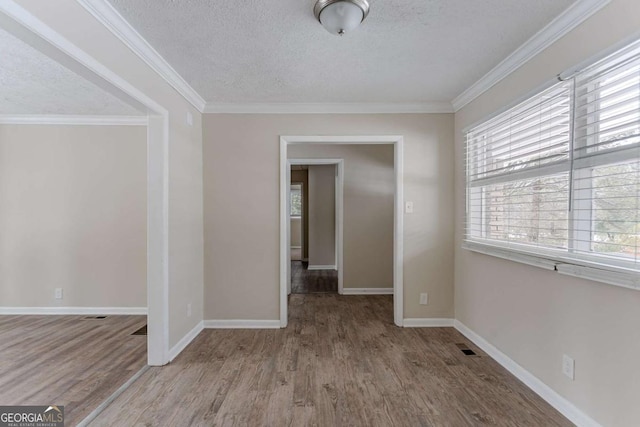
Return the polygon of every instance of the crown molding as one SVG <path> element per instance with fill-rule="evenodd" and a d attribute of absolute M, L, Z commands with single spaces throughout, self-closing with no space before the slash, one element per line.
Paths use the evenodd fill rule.
<path fill-rule="evenodd" d="M 453 106 L 448 102 L 428 102 L 424 103 L 206 103 L 203 113 L 252 114 L 351 114 L 428 113 L 454 113 Z"/>
<path fill-rule="evenodd" d="M 524 64 L 583 22 L 610 2 L 610 0 L 582 0 L 574 3 L 542 29 L 529 39 L 495 67 L 463 92 L 452 101 L 453 108 L 456 112 L 474 100 Z"/>
<path fill-rule="evenodd" d="M 107 0 L 77 0 L 85 9 L 107 28 L 147 64 L 154 70 L 189 102 L 202 113 L 207 103 L 152 46 L 131 26 Z"/>
<path fill-rule="evenodd" d="M 0 115 L 0 125 L 89 125 L 106 126 L 110 125 L 119 126 L 146 126 L 148 123 L 147 116 L 99 116 L 77 115 Z"/>

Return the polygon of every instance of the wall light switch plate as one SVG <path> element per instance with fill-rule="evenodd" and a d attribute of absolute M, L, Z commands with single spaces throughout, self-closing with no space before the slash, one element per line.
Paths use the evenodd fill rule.
<path fill-rule="evenodd" d="M 576 379 L 575 378 L 575 360 L 570 357 L 566 355 L 563 355 L 562 366 L 562 370 L 563 374 L 572 380 Z"/>
<path fill-rule="evenodd" d="M 187 303 L 187 316 L 190 317 L 191 317 L 192 313 L 192 306 L 190 302 L 188 305 Z"/>
<path fill-rule="evenodd" d="M 405 202 L 405 213 L 410 214 L 412 214 L 414 211 L 414 204 L 412 201 L 409 201 Z"/>
<path fill-rule="evenodd" d="M 193 116 L 191 112 L 187 112 L 187 120 L 186 118 L 187 123 L 189 126 L 193 126 Z"/>
<path fill-rule="evenodd" d="M 55 299 L 59 299 L 57 300 L 63 299 L 63 289 L 61 288 L 55 288 L 54 295 Z"/>
<path fill-rule="evenodd" d="M 428 305 L 428 293 L 421 293 L 420 296 L 420 304 L 423 305 Z"/>

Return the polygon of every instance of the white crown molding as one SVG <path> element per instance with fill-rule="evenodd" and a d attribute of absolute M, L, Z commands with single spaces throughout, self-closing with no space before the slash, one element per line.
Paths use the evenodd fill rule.
<path fill-rule="evenodd" d="M 5 125 L 85 125 L 108 126 L 146 126 L 148 123 L 147 116 L 97 116 L 75 115 L 0 115 L 0 124 Z"/>
<path fill-rule="evenodd" d="M 495 67 L 452 101 L 453 108 L 456 112 L 474 100 L 531 59 L 583 22 L 610 2 L 610 0 L 582 0 L 574 3 L 567 9 L 529 39 Z"/>
<path fill-rule="evenodd" d="M 199 323 L 195 325 L 193 329 L 186 334 L 177 344 L 170 349 L 169 354 L 169 358 L 170 362 L 174 360 L 199 334 L 204 328 L 204 322 L 200 321 Z"/>
<path fill-rule="evenodd" d="M 204 320 L 203 322 L 204 328 L 209 329 L 280 329 L 280 320 L 256 320 L 234 319 L 230 319 L 228 320 Z"/>
<path fill-rule="evenodd" d="M 450 102 L 427 102 L 425 103 L 207 103 L 203 112 L 214 114 L 376 114 L 449 113 L 455 112 Z"/>
<path fill-rule="evenodd" d="M 77 0 L 85 9 L 107 28 L 138 56 L 153 69 L 190 103 L 201 112 L 203 112 L 206 102 L 152 46 L 129 24 L 107 0 Z"/>
<path fill-rule="evenodd" d="M 342 295 L 393 295 L 395 289 L 391 288 L 343 288 Z"/>
<path fill-rule="evenodd" d="M 0 307 L 0 315 L 147 315 L 147 307 Z"/>
<path fill-rule="evenodd" d="M 574 405 L 569 401 L 517 363 L 482 337 L 458 320 L 455 320 L 454 325 L 455 329 L 461 333 L 516 377 L 548 403 L 575 424 L 580 427 L 603 427 L 598 423 Z"/>
<path fill-rule="evenodd" d="M 454 327 L 454 318 L 405 318 L 403 321 L 403 327 L 412 327 L 416 328 L 429 327 Z"/>

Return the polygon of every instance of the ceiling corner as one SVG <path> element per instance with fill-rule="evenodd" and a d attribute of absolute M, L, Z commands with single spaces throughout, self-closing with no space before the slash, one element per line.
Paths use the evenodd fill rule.
<path fill-rule="evenodd" d="M 612 0 L 581 0 L 574 3 L 547 25 L 514 51 L 496 66 L 476 82 L 451 101 L 455 113 L 477 98 L 527 62 L 587 19 L 609 3 Z"/>
<path fill-rule="evenodd" d="M 130 49 L 148 65 L 200 112 L 204 112 L 206 102 L 154 48 L 131 26 L 107 0 L 77 0 L 85 9 L 108 29 Z"/>

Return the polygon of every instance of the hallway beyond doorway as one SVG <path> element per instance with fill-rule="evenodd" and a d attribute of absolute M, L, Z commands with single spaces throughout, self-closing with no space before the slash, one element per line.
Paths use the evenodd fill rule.
<path fill-rule="evenodd" d="M 293 294 L 335 293 L 338 293 L 338 270 L 308 270 L 308 263 L 300 261 L 291 261 L 291 286 Z"/>

